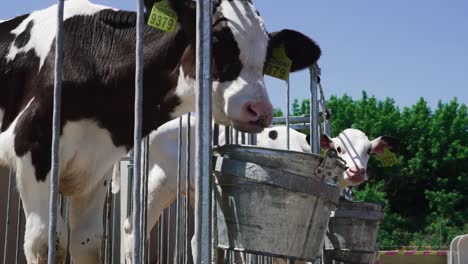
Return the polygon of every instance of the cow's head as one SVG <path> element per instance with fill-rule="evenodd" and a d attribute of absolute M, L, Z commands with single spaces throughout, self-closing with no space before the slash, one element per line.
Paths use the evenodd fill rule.
<path fill-rule="evenodd" d="M 321 135 L 321 147 L 325 149 L 333 148 L 338 152 L 338 156 L 342 158 L 346 163 L 347 168 L 339 182 L 340 188 L 343 189 L 348 186 L 355 186 L 360 184 L 368 179 L 366 170 L 369 158 L 374 153 L 379 154 L 383 154 L 385 149 L 396 150 L 399 146 L 399 140 L 393 137 L 387 136 L 382 136 L 370 141 L 366 135 L 361 131 L 357 129 L 346 129 L 335 138 L 331 138 L 326 135 Z"/>
<path fill-rule="evenodd" d="M 319 58 L 321 53 L 320 49 L 312 40 L 300 33 L 290 30 L 285 30 L 269 34 L 266 30 L 264 23 L 251 1 L 241 0 L 218 0 L 213 2 L 213 36 L 212 40 L 213 54 L 212 62 L 213 82 L 213 116 L 216 122 L 233 127 L 244 132 L 259 132 L 270 125 L 272 120 L 272 106 L 265 87 L 264 76 L 264 65 L 272 49 L 281 45 L 285 47 L 286 53 L 293 63 L 291 71 L 298 71 L 314 64 Z M 182 56 L 176 93 L 182 100 L 182 105 L 174 111 L 173 116 L 177 116 L 191 110 L 193 111 L 195 94 L 195 57 L 194 26 L 193 21 L 187 24 L 183 18 L 180 25 L 193 40 Z M 183 10 L 195 3 L 191 0 L 171 0 L 175 9 L 182 15 L 193 14 Z"/>

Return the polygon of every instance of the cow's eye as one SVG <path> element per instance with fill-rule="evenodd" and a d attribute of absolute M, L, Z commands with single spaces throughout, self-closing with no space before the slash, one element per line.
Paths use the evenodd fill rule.
<path fill-rule="evenodd" d="M 372 154 L 372 149 L 370 147 L 367 152 L 369 156 L 370 155 Z"/>
<path fill-rule="evenodd" d="M 342 151 L 341 147 L 337 147 L 337 149 L 338 153 L 342 153 Z"/>

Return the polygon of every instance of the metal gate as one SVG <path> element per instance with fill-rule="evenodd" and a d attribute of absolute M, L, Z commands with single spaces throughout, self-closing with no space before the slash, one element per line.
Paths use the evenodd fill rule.
<path fill-rule="evenodd" d="M 212 0 L 197 0 L 197 82 L 199 88 L 197 94 L 197 119 L 195 131 L 190 131 L 184 136 L 181 131 L 178 137 L 190 137 L 190 133 L 196 133 L 195 151 L 196 155 L 183 160 L 179 157 L 179 168 L 184 162 L 187 166 L 191 162 L 195 162 L 195 204 L 193 212 L 189 205 L 190 195 L 183 197 L 180 190 L 183 184 L 188 191 L 189 180 L 182 182 L 179 169 L 177 199 L 170 207 L 165 210 L 150 237 L 146 239 L 146 227 L 148 183 L 148 156 L 149 140 L 141 138 L 142 88 L 142 41 L 144 12 L 142 0 L 137 0 L 137 30 L 135 118 L 134 149 L 130 155 L 122 160 L 117 168 L 123 177 L 121 192 L 113 195 L 109 184 L 105 206 L 104 235 L 102 250 L 103 263 L 125 263 L 122 254 L 121 227 L 127 217 L 131 215 L 134 229 L 133 263 L 192 263 L 192 258 L 198 263 L 211 263 L 216 259 L 221 263 L 273 263 L 272 257 L 218 250 L 213 234 L 217 230 L 213 222 L 211 175 L 212 166 L 211 162 L 212 142 L 217 140 L 219 128 L 212 129 L 211 106 L 211 10 Z M 61 77 L 63 26 L 63 14 L 64 0 L 59 0 L 55 66 L 53 132 L 49 237 L 49 245 L 54 245 L 56 240 L 56 214 L 67 215 L 66 199 L 59 199 L 57 187 L 58 183 L 59 128 L 61 96 Z M 286 80 L 286 117 L 275 119 L 276 124 L 285 124 L 289 128 L 293 122 L 300 123 L 303 128 L 307 127 L 311 133 L 311 147 L 312 153 L 320 154 L 319 136 L 322 131 L 330 134 L 329 114 L 319 80 L 320 70 L 317 65 L 310 69 L 310 116 L 290 118 L 289 113 L 290 83 Z M 7 186 L 5 204 L 5 213 L 3 235 L 5 239 L 3 254 L 3 263 L 24 263 L 22 248 L 22 231 L 23 222 L 20 202 L 14 188 L 14 172 L 9 172 L 7 177 L 0 177 L 9 181 L 1 186 Z M 226 143 L 255 144 L 255 136 L 243 134 L 231 128 L 226 128 Z M 55 263 L 55 246 L 49 246 L 49 263 Z M 191 252 L 191 241 L 194 236 L 194 253 Z M 289 129 L 286 142 L 289 149 Z"/>

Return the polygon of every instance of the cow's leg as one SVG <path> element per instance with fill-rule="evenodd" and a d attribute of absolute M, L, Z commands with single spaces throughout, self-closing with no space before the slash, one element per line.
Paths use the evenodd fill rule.
<path fill-rule="evenodd" d="M 156 164 L 151 170 L 149 177 L 148 192 L 147 230 L 148 238 L 150 232 L 157 222 L 164 209 L 168 207 L 176 198 L 176 190 L 177 186 L 175 177 L 168 177 Z M 128 218 L 124 224 L 126 255 L 127 263 L 131 263 L 133 242 L 133 230 L 131 218 Z"/>
<path fill-rule="evenodd" d="M 33 264 L 43 264 L 47 263 L 48 247 L 48 233 L 49 211 L 50 183 L 50 174 L 47 176 L 45 181 L 37 181 L 35 175 L 35 170 L 32 164 L 30 152 L 22 157 L 17 159 L 17 185 L 23 204 L 26 222 L 24 242 L 24 251 L 28 263 Z M 66 252 L 67 232 L 62 217 L 58 215 L 57 220 L 56 259 L 56 263 L 63 263 Z"/>
<path fill-rule="evenodd" d="M 101 246 L 103 235 L 103 211 L 106 195 L 107 186 L 110 184 L 110 177 L 106 176 L 102 181 L 92 188 L 91 191 L 84 195 L 76 196 L 70 198 L 69 213 L 70 237 L 70 251 L 73 263 L 78 264 L 96 264 L 100 263 L 101 257 Z"/>

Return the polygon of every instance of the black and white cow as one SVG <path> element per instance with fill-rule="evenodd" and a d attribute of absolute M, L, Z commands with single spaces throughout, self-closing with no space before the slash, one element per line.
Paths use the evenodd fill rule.
<path fill-rule="evenodd" d="M 163 210 L 171 204 L 176 198 L 177 183 L 179 119 L 175 119 L 161 126 L 155 131 L 150 134 L 149 164 L 150 168 L 148 188 L 148 219 L 147 232 L 149 233 L 158 220 Z M 339 187 L 341 191 L 348 186 L 355 186 L 367 180 L 366 166 L 372 153 L 383 153 L 385 148 L 393 149 L 398 147 L 399 143 L 398 139 L 387 136 L 382 136 L 370 141 L 364 133 L 357 129 L 345 129 L 336 138 L 331 138 L 325 135 L 321 135 L 321 146 L 326 149 L 333 148 L 337 150 L 339 157 L 346 161 L 347 169 L 339 179 Z M 287 127 L 279 126 L 266 129 L 257 135 L 257 146 L 275 149 L 286 149 L 286 137 Z M 290 128 L 290 150 L 302 152 L 311 152 L 309 136 Z M 128 219 L 125 224 L 127 258 L 131 259 L 132 232 L 131 224 Z M 189 144 L 192 144 L 190 158 L 195 156 L 195 136 L 192 132 Z M 181 157 L 183 161 L 187 158 L 186 147 L 186 137 L 183 137 Z M 219 145 L 225 144 L 224 127 L 220 127 Z M 181 166 L 183 182 L 185 180 L 186 168 L 184 161 Z M 183 133 L 185 136 L 187 129 L 187 118 L 183 117 Z M 194 130 L 195 118 L 191 117 L 190 121 L 193 132 Z M 194 185 L 193 175 L 190 179 L 191 192 Z M 194 161 L 188 171 L 194 171 Z M 182 192 L 186 193 L 185 186 L 182 186 Z M 195 196 L 191 193 L 192 204 Z"/>
<path fill-rule="evenodd" d="M 59 192 L 70 198 L 71 251 L 74 263 L 99 263 L 102 232 L 101 218 L 92 215 L 102 203 L 107 178 L 103 176 L 119 158 L 127 153 L 133 144 L 133 129 L 135 33 L 136 14 L 90 3 L 86 0 L 69 0 L 65 2 L 63 85 L 62 100 Z M 26 223 L 24 249 L 28 263 L 47 263 L 47 239 L 54 58 L 54 46 L 57 5 L 0 23 L 0 164 L 16 168 L 18 189 L 24 204 Z M 289 29 L 268 35 L 263 21 L 250 1 L 227 1 L 216 0 L 213 4 L 213 117 L 218 122 L 248 132 L 259 132 L 270 125 L 272 118 L 272 107 L 266 91 L 263 76 L 264 64 L 273 47 L 283 45 L 293 62 L 292 71 L 300 70 L 315 63 L 320 55 L 320 48 L 306 36 Z M 195 86 L 195 2 L 191 0 L 167 0 L 179 17 L 176 31 L 170 34 L 148 26 L 144 29 L 144 71 L 143 136 L 154 129 L 173 118 L 194 110 Z M 58 262 L 64 257 L 67 233 L 62 219 L 58 219 Z M 146 9 L 150 10 L 156 0 L 145 0 Z"/>

